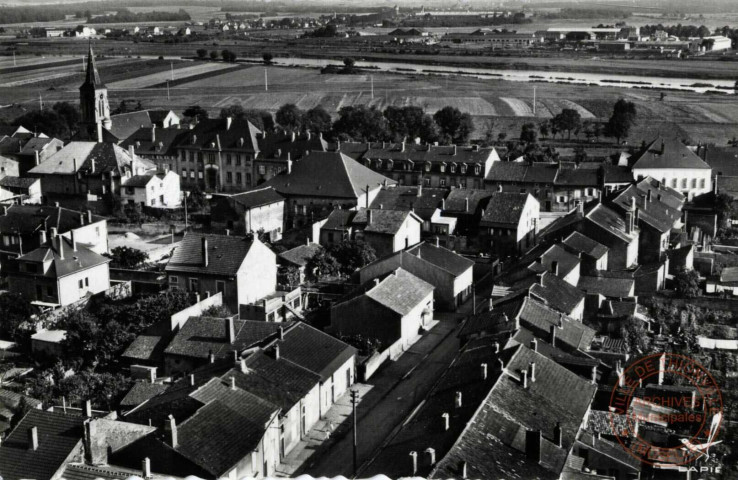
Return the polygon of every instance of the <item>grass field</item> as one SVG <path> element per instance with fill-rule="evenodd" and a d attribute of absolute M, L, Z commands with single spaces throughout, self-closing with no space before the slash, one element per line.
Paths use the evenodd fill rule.
<path fill-rule="evenodd" d="M 109 89 L 137 89 L 144 88 L 164 82 L 172 77 L 171 73 L 167 70 L 159 72 L 130 78 L 107 84 Z M 177 70 L 174 79 L 180 79 L 208 72 L 213 72 L 230 68 L 234 68 L 232 64 L 222 63 L 209 63 L 203 63 L 191 64 Z"/>

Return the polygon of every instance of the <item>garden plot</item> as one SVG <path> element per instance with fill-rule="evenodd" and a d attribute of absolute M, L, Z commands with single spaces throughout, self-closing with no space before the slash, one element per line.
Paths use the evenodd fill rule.
<path fill-rule="evenodd" d="M 435 97 L 419 96 L 414 97 L 407 97 L 409 105 L 422 107 L 427 113 L 432 114 L 447 106 L 458 108 L 462 112 L 468 113 L 473 116 L 495 116 L 497 113 L 493 105 L 480 97 L 447 97 L 439 96 Z"/>
<path fill-rule="evenodd" d="M 144 88 L 163 83 L 171 78 L 171 72 L 165 71 L 134 78 L 113 82 L 107 86 L 111 89 L 135 89 Z M 212 72 L 233 68 L 233 64 L 225 63 L 202 63 L 179 69 L 175 71 L 175 79 L 180 79 L 205 73 Z M 206 79 L 203 81 L 207 82 L 210 80 Z"/>
<path fill-rule="evenodd" d="M 593 119 L 597 117 L 594 114 L 585 108 L 576 103 L 569 100 L 563 99 L 547 99 L 545 102 L 551 113 L 554 115 L 560 114 L 562 110 L 567 109 L 572 109 L 577 111 L 583 119 Z"/>
<path fill-rule="evenodd" d="M 510 108 L 513 112 L 515 116 L 526 117 L 530 117 L 534 116 L 531 106 L 526 102 L 520 99 L 516 98 L 505 97 L 501 97 L 500 100 L 506 103 Z"/>

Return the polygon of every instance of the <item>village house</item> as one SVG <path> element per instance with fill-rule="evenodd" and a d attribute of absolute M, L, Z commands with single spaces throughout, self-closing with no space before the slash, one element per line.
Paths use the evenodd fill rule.
<path fill-rule="evenodd" d="M 178 153 L 175 147 L 180 137 L 186 134 L 186 129 L 180 129 L 179 124 L 166 128 L 162 128 L 155 125 L 148 127 L 140 127 L 124 140 L 120 143 L 121 147 L 129 151 L 133 148 L 134 153 L 138 156 L 152 161 L 159 170 L 167 169 L 178 172 Z M 154 112 L 146 112 L 150 114 Z"/>
<path fill-rule="evenodd" d="M 41 188 L 41 183 L 40 179 L 34 178 L 11 176 L 2 176 L 0 179 L 0 202 L 4 202 L 20 204 L 36 204 L 40 203 L 42 199 Z"/>
<path fill-rule="evenodd" d="M 442 234 L 436 229 L 437 217 L 440 213 L 440 208 L 445 197 L 448 193 L 448 189 L 436 188 L 427 188 L 419 186 L 394 186 L 381 189 L 374 201 L 370 204 L 370 208 L 375 209 L 402 210 L 411 211 L 423 220 L 421 234 Z M 444 234 L 454 234 L 455 227 L 448 232 Z"/>
<path fill-rule="evenodd" d="M 650 177 L 675 190 L 681 194 L 688 200 L 712 190 L 712 168 L 693 151 L 676 138 L 669 138 L 659 137 L 644 148 L 632 158 L 633 163 L 632 168 L 634 178 L 638 181 Z"/>
<path fill-rule="evenodd" d="M 229 230 L 236 234 L 245 234 L 262 232 L 267 235 L 270 241 L 277 241 L 281 239 L 284 227 L 284 219 L 285 199 L 272 188 L 266 187 L 235 194 L 214 194 L 210 201 L 212 226 L 222 230 Z"/>
<path fill-rule="evenodd" d="M 578 232 L 573 232 L 559 244 L 566 250 L 579 257 L 581 274 L 587 274 L 594 271 L 601 270 L 607 270 L 608 266 L 608 248 L 592 239 Z"/>
<path fill-rule="evenodd" d="M 396 183 L 394 181 L 367 168 L 340 152 L 311 152 L 285 172 L 264 183 L 264 187 L 271 186 L 286 199 L 285 208 L 286 228 L 300 227 L 327 217 L 335 209 L 349 210 L 358 207 L 366 207 L 372 203 L 383 186 Z M 314 173 L 320 171 L 320 176 Z"/>
<path fill-rule="evenodd" d="M 533 261 L 527 268 L 538 274 L 545 272 L 549 272 L 565 281 L 571 285 L 576 286 L 580 276 L 581 261 L 579 256 L 569 252 L 558 244 L 550 247 Z"/>
<path fill-rule="evenodd" d="M 178 175 L 172 171 L 167 170 L 163 172 L 151 173 L 140 175 L 132 175 L 127 171 L 121 182 L 120 197 L 122 203 L 133 204 L 155 208 L 165 208 L 170 209 L 180 207 L 181 201 L 180 180 Z"/>
<path fill-rule="evenodd" d="M 540 210 L 540 204 L 531 194 L 499 192 L 493 192 L 489 199 L 480 219 L 479 228 L 484 234 L 484 238 L 489 240 L 489 249 L 500 255 L 520 254 L 535 246 Z"/>
<path fill-rule="evenodd" d="M 70 238 L 63 237 L 52 230 L 51 237 L 48 242 L 44 241 L 38 248 L 18 257 L 9 267 L 7 271 L 9 290 L 22 296 L 30 302 L 43 306 L 63 307 L 76 302 L 83 298 L 106 290 L 110 288 L 110 280 L 108 264 L 111 260 L 95 252 L 77 240 L 75 230 L 70 231 Z"/>
<path fill-rule="evenodd" d="M 340 336 L 351 336 L 360 335 L 365 338 L 378 340 L 382 344 L 381 351 L 393 347 L 403 351 L 416 341 L 421 331 L 430 328 L 433 317 L 433 286 L 401 268 L 397 269 L 386 275 L 378 278 L 331 306 L 331 321 L 330 332 Z"/>
<path fill-rule="evenodd" d="M 323 152 L 327 151 L 327 142 L 322 138 L 322 134 L 313 134 L 309 132 L 302 133 L 277 130 L 272 132 L 265 131 L 256 136 L 260 152 L 255 156 L 253 164 L 253 186 L 257 186 L 289 169 L 292 162 L 298 161 L 313 151 Z"/>
<path fill-rule="evenodd" d="M 224 304 L 233 312 L 238 312 L 239 305 L 252 303 L 275 291 L 277 267 L 275 254 L 257 238 L 234 236 L 188 233 L 174 251 L 165 269 L 170 289 L 178 289 L 205 296 L 219 292 L 223 294 Z"/>
<path fill-rule="evenodd" d="M 320 235 L 320 244 L 326 247 L 346 240 L 364 241 L 373 248 L 379 257 L 387 255 L 407 248 L 420 242 L 422 219 L 410 211 L 361 208 L 357 211 L 334 210 L 321 228 Z"/>
<path fill-rule="evenodd" d="M 300 245 L 294 248 L 278 254 L 277 256 L 277 260 L 280 266 L 284 268 L 297 268 L 299 272 L 299 277 L 298 282 L 301 284 L 305 282 L 306 274 L 307 274 L 306 269 L 309 262 L 322 248 L 320 244 L 312 242 L 308 240 L 305 245 Z"/>
<path fill-rule="evenodd" d="M 472 235 L 479 235 L 480 220 L 490 198 L 494 192 L 490 190 L 472 189 L 452 189 L 442 201 L 440 209 L 443 216 L 456 219 L 458 232 L 461 234 Z"/>
<path fill-rule="evenodd" d="M 639 252 L 639 231 L 632 212 L 627 212 L 624 219 L 616 212 L 607 206 L 598 203 L 593 206 L 588 206 L 586 213 L 582 215 L 583 207 L 573 214 L 581 219 L 577 229 L 584 235 L 594 240 L 608 248 L 608 270 L 623 270 L 637 265 Z"/>
<path fill-rule="evenodd" d="M 466 301 L 472 295 L 473 281 L 473 270 L 474 262 L 443 247 L 429 242 L 424 242 L 415 246 L 379 259 L 356 272 L 355 279 L 358 283 L 363 285 L 374 279 L 400 268 L 432 285 L 434 289 L 434 304 L 437 309 L 449 311 L 454 311 Z"/>
<path fill-rule="evenodd" d="M 0 153 L 18 162 L 18 172 L 14 174 L 12 173 L 7 173 L 8 175 L 23 176 L 32 168 L 45 160 L 51 155 L 62 148 L 65 144 L 62 140 L 55 138 L 50 138 L 43 134 L 33 136 L 29 139 L 26 134 L 15 134 L 7 139 L 7 142 L 0 142 Z M 17 148 L 11 148 L 11 144 L 16 143 L 14 140 L 17 140 Z"/>

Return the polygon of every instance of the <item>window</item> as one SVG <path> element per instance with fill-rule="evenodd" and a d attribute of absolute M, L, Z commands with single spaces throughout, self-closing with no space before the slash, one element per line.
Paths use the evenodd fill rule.
<path fill-rule="evenodd" d="M 431 185 L 431 179 L 428 177 L 427 176 L 424 180 L 424 185 L 430 187 Z"/>
<path fill-rule="evenodd" d="M 673 179 L 672 180 L 672 186 L 673 188 L 677 188 L 678 184 L 677 186 L 677 179 L 675 178 Z"/>
<path fill-rule="evenodd" d="M 38 265 L 30 263 L 27 263 L 26 266 L 26 271 L 30 273 L 37 273 L 38 271 Z"/>
<path fill-rule="evenodd" d="M 203 178 L 203 171 L 198 171 L 198 178 L 201 179 Z"/>
<path fill-rule="evenodd" d="M 189 160 L 190 162 L 194 162 L 195 160 L 195 153 L 191 151 L 189 153 Z"/>
<path fill-rule="evenodd" d="M 450 167 L 450 173 L 455 173 L 456 171 L 456 166 L 452 164 Z"/>
<path fill-rule="evenodd" d="M 203 160 L 203 153 L 201 152 L 197 152 L 197 157 L 199 162 L 202 162 Z"/>
<path fill-rule="evenodd" d="M 688 182 L 688 180 L 686 179 L 682 179 L 681 183 L 682 187 L 683 188 L 687 188 Z"/>
<path fill-rule="evenodd" d="M 704 178 L 702 179 L 700 179 L 700 184 L 699 182 L 700 188 L 705 188 L 706 184 L 706 182 Z"/>
<path fill-rule="evenodd" d="M 527 190 L 525 188 L 521 188 L 520 191 L 521 194 L 525 194 Z"/>
<path fill-rule="evenodd" d="M 460 170 L 460 171 L 462 174 L 466 174 L 467 170 L 467 166 L 465 165 L 461 165 Z"/>
<path fill-rule="evenodd" d="M 189 278 L 189 290 L 192 291 L 198 291 L 199 287 L 199 280 L 196 278 Z"/>
<path fill-rule="evenodd" d="M 178 282 L 179 278 L 176 276 L 169 276 L 169 284 L 172 285 L 178 285 L 179 281 Z"/>
<path fill-rule="evenodd" d="M 226 179 L 227 183 L 232 183 L 233 179 L 233 177 L 232 172 L 227 172 L 226 175 Z"/>
<path fill-rule="evenodd" d="M 247 173 L 246 176 L 247 185 L 250 186 L 252 182 L 251 178 L 251 174 L 249 173 Z M 239 172 L 237 175 L 237 176 L 239 179 L 241 174 Z"/>
<path fill-rule="evenodd" d="M 431 164 L 430 163 L 426 163 L 425 166 L 425 170 L 426 172 L 430 172 L 431 168 Z"/>
<path fill-rule="evenodd" d="M 224 281 L 216 281 L 216 291 L 225 295 L 225 293 L 226 285 Z"/>
<path fill-rule="evenodd" d="M 78 282 L 79 289 L 83 289 L 84 287 L 84 281 L 83 279 L 79 279 Z"/>
<path fill-rule="evenodd" d="M 242 185 L 242 173 L 238 172 L 236 174 L 236 183 L 240 185 L 241 183 Z"/>
<path fill-rule="evenodd" d="M 236 159 L 236 166 L 241 166 L 241 159 L 240 155 L 237 154 L 235 155 Z"/>
<path fill-rule="evenodd" d="M 232 163 L 232 159 L 231 154 L 226 154 L 226 165 L 230 166 Z"/>
<path fill-rule="evenodd" d="M 441 178 L 439 181 L 439 186 L 442 187 L 446 187 L 446 180 L 445 178 Z"/>
<path fill-rule="evenodd" d="M 126 187 L 126 194 L 129 195 L 133 195 L 134 193 L 134 188 L 132 187 Z"/>
<path fill-rule="evenodd" d="M 462 188 L 466 188 L 467 186 L 467 180 L 466 178 L 462 178 L 460 182 Z"/>
<path fill-rule="evenodd" d="M 441 164 L 440 167 L 440 172 L 443 173 L 445 172 L 445 164 Z"/>
<path fill-rule="evenodd" d="M 479 165 L 476 165 L 474 169 L 474 173 L 477 175 L 480 174 L 481 169 Z"/>
<path fill-rule="evenodd" d="M 265 175 L 266 173 L 266 169 L 265 165 L 259 165 L 258 168 L 258 173 L 261 175 Z"/>
<path fill-rule="evenodd" d="M 190 178 L 193 179 L 195 178 L 196 174 L 195 170 L 191 170 L 190 173 Z"/>
<path fill-rule="evenodd" d="M 208 153 L 207 155 L 208 163 L 213 164 L 215 163 L 215 154 L 213 153 Z"/>
<path fill-rule="evenodd" d="M 89 287 L 89 277 L 86 277 L 85 280 L 85 287 Z"/>
<path fill-rule="evenodd" d="M 150 206 L 152 206 L 152 207 L 156 205 L 156 199 L 151 199 L 150 202 Z"/>
<path fill-rule="evenodd" d="M 696 188 L 697 186 L 697 179 L 692 179 L 691 184 L 692 188 Z"/>

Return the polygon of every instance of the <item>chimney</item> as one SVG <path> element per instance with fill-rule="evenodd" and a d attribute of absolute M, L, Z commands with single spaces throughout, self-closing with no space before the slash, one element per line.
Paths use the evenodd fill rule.
<path fill-rule="evenodd" d="M 51 238 L 53 239 L 57 237 L 58 233 L 57 227 L 51 227 Z"/>
<path fill-rule="evenodd" d="M 97 122 L 97 141 L 98 143 L 102 143 L 103 141 L 103 129 L 102 124 L 101 122 Z"/>
<path fill-rule="evenodd" d="M 79 216 L 80 225 L 85 225 L 85 214 L 81 212 L 80 211 Z"/>
<path fill-rule="evenodd" d="M 663 155 L 665 152 L 665 142 L 662 138 L 660 150 L 660 155 Z"/>
<path fill-rule="evenodd" d="M 488 376 L 488 364 L 484 363 L 482 363 L 481 366 L 481 374 L 482 380 L 486 380 Z"/>
<path fill-rule="evenodd" d="M 211 349 L 208 356 L 209 362 L 211 364 L 215 363 L 215 356 Z"/>
<path fill-rule="evenodd" d="M 284 329 L 281 325 L 278 329 L 279 335 L 279 340 L 284 340 Z"/>
<path fill-rule="evenodd" d="M 230 126 L 231 128 L 233 118 L 231 116 L 227 116 L 226 119 L 226 130 L 230 130 Z"/>
<path fill-rule="evenodd" d="M 277 362 L 280 358 L 280 349 L 279 344 L 275 344 L 274 347 L 274 357 Z"/>
<path fill-rule="evenodd" d="M 75 235 L 75 230 L 71 230 L 70 233 L 70 238 L 72 246 L 73 251 L 76 252 L 77 250 L 77 245 Z"/>
<path fill-rule="evenodd" d="M 142 464 L 142 478 L 146 479 L 151 477 L 150 461 L 151 460 L 147 457 L 143 459 Z"/>
<path fill-rule="evenodd" d="M 228 236 L 230 236 L 230 229 L 226 229 L 225 231 L 225 235 Z"/>
<path fill-rule="evenodd" d="M 194 374 L 190 374 L 189 377 L 189 382 L 190 386 L 195 386 L 195 376 Z"/>
<path fill-rule="evenodd" d="M 293 161 L 290 159 L 290 155 L 288 152 L 288 157 L 286 162 L 287 168 L 287 174 L 291 174 L 293 165 Z"/>
<path fill-rule="evenodd" d="M 625 233 L 627 234 L 631 234 L 632 232 L 633 218 L 633 214 L 630 212 L 626 212 L 625 225 Z"/>
<path fill-rule="evenodd" d="M 593 366 L 592 369 L 592 374 L 591 383 L 594 385 L 598 384 L 597 383 L 597 376 L 598 372 L 597 370 L 597 366 Z"/>
<path fill-rule="evenodd" d="M 554 428 L 553 433 L 553 443 L 559 447 L 562 447 L 562 430 L 560 424 L 560 422 L 557 422 Z"/>
<path fill-rule="evenodd" d="M 227 319 L 226 326 L 227 330 L 226 333 L 229 344 L 233 344 L 235 341 L 235 328 L 234 321 L 233 317 L 231 317 Z"/>
<path fill-rule="evenodd" d="M 468 465 L 466 461 L 462 461 L 460 465 L 461 477 L 463 480 L 467 479 L 468 475 L 467 473 L 468 469 Z"/>
<path fill-rule="evenodd" d="M 39 243 L 42 245 L 46 243 L 47 239 L 45 230 L 40 230 L 39 233 Z"/>
<path fill-rule="evenodd" d="M 367 210 L 367 225 L 370 225 L 372 222 L 372 211 L 368 209 Z"/>
<path fill-rule="evenodd" d="M 453 154 L 454 156 L 457 155 L 457 146 L 455 145 L 453 145 Z"/>
<path fill-rule="evenodd" d="M 461 408 L 463 404 L 462 401 L 462 392 L 460 391 L 456 391 L 455 396 L 455 403 L 454 403 L 456 408 Z"/>
<path fill-rule="evenodd" d="M 537 352 L 537 339 L 533 338 L 530 342 L 530 349 L 534 351 L 535 352 Z"/>
<path fill-rule="evenodd" d="M 209 262 L 208 242 L 207 237 L 202 237 L 201 244 L 202 242 L 202 258 L 203 264 L 206 268 L 208 266 Z"/>
<path fill-rule="evenodd" d="M 468 197 L 466 198 L 465 199 L 465 212 L 468 212 L 469 210 L 469 201 Z"/>
<path fill-rule="evenodd" d="M 556 332 L 557 326 L 555 325 L 551 325 L 550 328 L 550 341 L 551 345 L 555 347 L 556 345 Z"/>
<path fill-rule="evenodd" d="M 527 430 L 525 440 L 525 452 L 528 459 L 536 463 L 540 463 L 541 459 L 541 432 L 537 431 Z"/>
<path fill-rule="evenodd" d="M 634 213 L 637 207 L 635 195 L 634 197 L 631 197 L 631 202 L 630 211 Z"/>
<path fill-rule="evenodd" d="M 40 160 L 39 153 L 40 152 L 36 151 L 34 153 L 35 160 L 35 164 L 36 166 L 40 164 Z"/>
<path fill-rule="evenodd" d="M 236 381 L 235 377 L 230 377 L 230 389 L 234 391 L 237 389 L 236 385 Z"/>
<path fill-rule="evenodd" d="M 291 142 L 295 143 L 294 142 L 296 141 L 296 133 L 293 131 L 292 130 L 291 137 Z"/>
<path fill-rule="evenodd" d="M 28 444 L 29 444 L 28 448 L 34 451 L 38 449 L 39 445 L 38 434 L 38 430 L 36 426 L 28 429 Z"/>
<path fill-rule="evenodd" d="M 647 202 L 651 202 L 652 200 L 652 192 L 649 188 L 649 190 L 647 190 Z"/>
<path fill-rule="evenodd" d="M 425 451 L 426 454 L 428 454 L 429 461 L 429 465 L 432 466 L 435 464 L 435 449 L 428 447 Z"/>
<path fill-rule="evenodd" d="M 445 202 L 445 198 L 442 198 L 441 201 L 441 209 L 442 211 L 446 209 Z"/>
<path fill-rule="evenodd" d="M 132 159 L 135 157 L 135 148 L 133 144 L 130 144 L 128 148 L 128 150 L 129 154 Z"/>
<path fill-rule="evenodd" d="M 435 239 L 435 244 L 436 248 L 439 248 L 440 246 L 440 241 L 438 236 L 436 236 Z"/>
<path fill-rule="evenodd" d="M 92 411 L 91 402 L 90 400 L 86 400 L 85 403 L 85 414 L 86 418 L 92 418 Z"/>
<path fill-rule="evenodd" d="M 719 193 L 718 188 L 718 177 L 716 174 L 713 181 L 713 192 L 716 196 Z"/>
<path fill-rule="evenodd" d="M 415 451 L 411 451 L 410 454 L 409 454 L 412 460 L 412 475 L 416 475 L 417 471 L 417 452 Z"/>
<path fill-rule="evenodd" d="M 504 371 L 505 367 L 504 362 L 501 358 L 498 358 L 498 366 L 500 370 L 500 371 Z"/>
<path fill-rule="evenodd" d="M 530 362 L 529 365 L 530 378 L 530 382 L 533 383 L 536 381 L 535 377 L 536 363 L 534 362 Z"/>
<path fill-rule="evenodd" d="M 558 276 L 559 272 L 559 266 L 558 261 L 552 261 L 551 264 L 551 273 L 557 276 Z"/>
<path fill-rule="evenodd" d="M 178 438 L 176 421 L 171 413 L 168 417 L 167 423 L 164 428 L 167 430 L 168 438 L 170 446 L 175 449 L 178 447 Z"/>
<path fill-rule="evenodd" d="M 499 353 L 500 351 L 500 346 L 499 342 L 494 342 L 495 353 Z"/>
<path fill-rule="evenodd" d="M 422 182 L 422 178 L 418 186 L 416 194 L 417 197 L 422 197 L 422 187 L 423 189 Z"/>
<path fill-rule="evenodd" d="M 62 235 L 58 235 L 57 238 L 58 254 L 60 259 L 63 260 L 64 258 L 64 243 Z"/>
<path fill-rule="evenodd" d="M 443 424 L 444 431 L 448 431 L 450 427 L 450 415 L 446 412 L 445 411 L 442 415 L 443 422 L 442 426 Z"/>
<path fill-rule="evenodd" d="M 522 371 L 521 369 L 521 379 L 522 387 L 525 389 L 529 388 L 528 387 L 528 371 L 527 369 L 523 369 Z"/>

